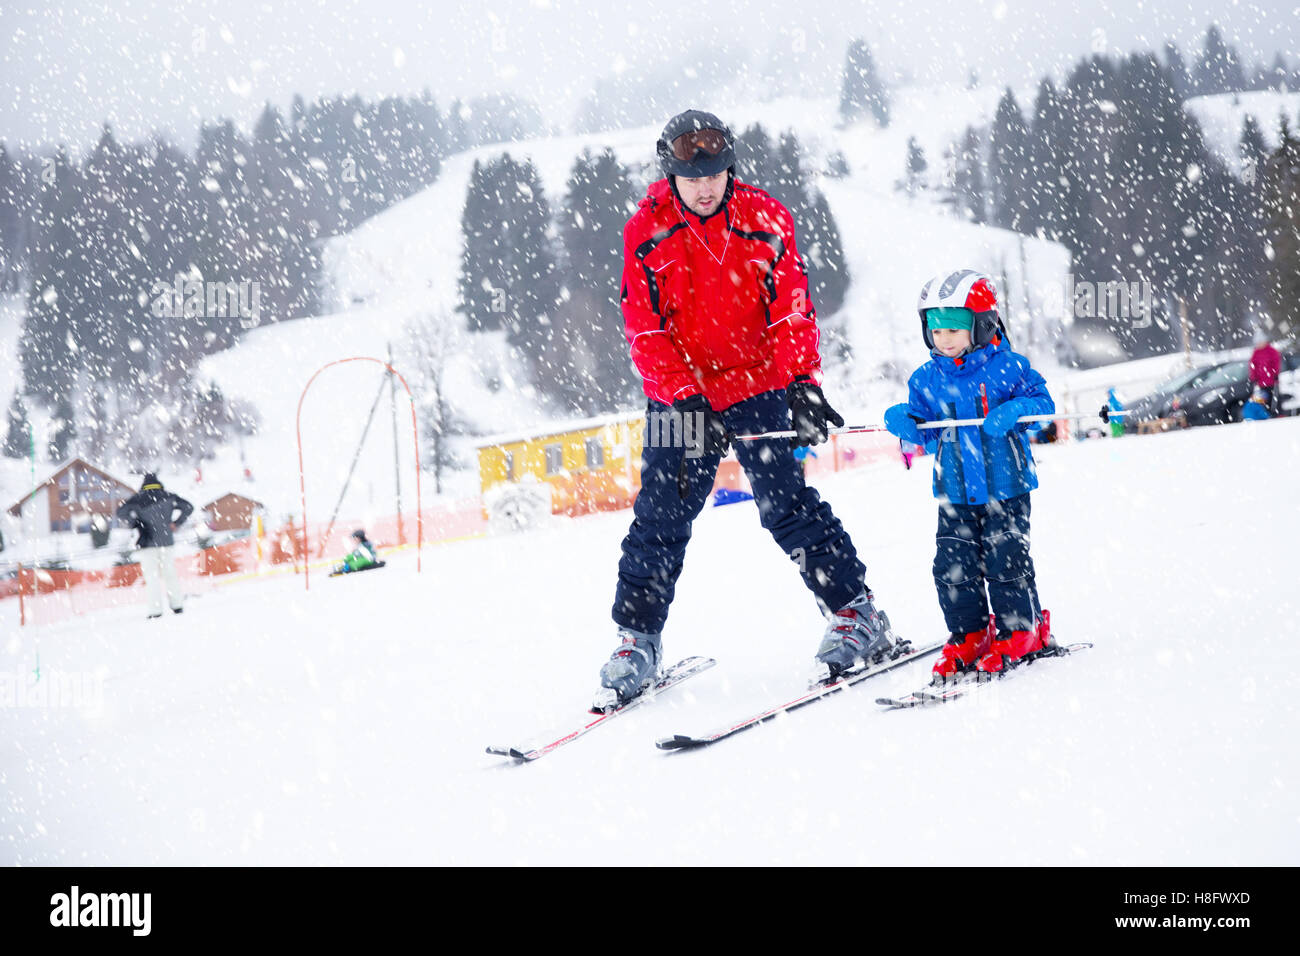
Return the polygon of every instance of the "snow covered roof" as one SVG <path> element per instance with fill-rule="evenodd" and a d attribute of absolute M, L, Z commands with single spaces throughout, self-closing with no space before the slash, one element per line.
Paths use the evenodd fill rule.
<path fill-rule="evenodd" d="M 561 435 L 588 429 L 627 423 L 641 419 L 643 413 L 639 410 L 628 410 L 595 417 L 551 422 L 539 425 L 527 430 L 493 435 L 478 439 L 474 446 L 479 449 L 524 441 Z"/>
<path fill-rule="evenodd" d="M 75 457 L 60 465 L 42 481 L 38 483 L 34 488 L 7 509 L 10 514 L 18 515 L 22 506 L 42 488 L 54 484 L 60 476 L 78 464 L 84 468 L 104 478 L 117 484 L 130 493 L 136 491 L 134 486 L 117 478 L 98 467 L 93 465 L 79 457 Z"/>

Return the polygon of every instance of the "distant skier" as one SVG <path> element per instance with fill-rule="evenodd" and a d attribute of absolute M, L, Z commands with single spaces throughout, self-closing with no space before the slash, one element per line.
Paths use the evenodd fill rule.
<path fill-rule="evenodd" d="M 117 509 L 116 516 L 138 532 L 138 556 L 146 587 L 149 619 L 162 616 L 164 591 L 169 605 L 174 613 L 183 613 L 183 596 L 173 557 L 174 532 L 192 513 L 193 505 L 185 499 L 166 491 L 154 473 L 146 473 L 140 491 L 126 499 Z"/>
<path fill-rule="evenodd" d="M 923 445 L 935 458 L 933 490 L 940 503 L 933 576 L 950 638 L 932 672 L 937 683 L 969 669 L 990 673 L 1003 672 L 1051 641 L 1046 612 L 1041 611 L 1029 549 L 1030 493 L 1038 484 L 1032 453 L 1017 417 L 1052 413 L 1056 410 L 1043 378 L 1024 357 L 1011 351 L 1000 318 L 995 290 L 989 277 L 973 270 L 961 270 L 931 279 L 922 289 L 919 305 L 922 335 L 932 357 L 909 378 L 909 402 L 891 407 L 885 414 L 886 427 L 900 439 Z M 916 423 L 947 418 L 985 418 L 983 425 L 920 431 Z"/>
<path fill-rule="evenodd" d="M 1281 369 L 1281 355 L 1269 340 L 1266 333 L 1261 331 L 1256 333 L 1254 340 L 1255 349 L 1251 357 L 1249 369 L 1249 381 L 1255 391 L 1262 390 L 1266 399 L 1264 403 L 1270 416 L 1277 414 L 1277 385 Z"/>
<path fill-rule="evenodd" d="M 1113 414 L 1123 412 L 1123 405 L 1114 388 L 1108 389 L 1107 406 L 1108 411 Z M 1109 423 L 1112 437 L 1122 437 L 1125 431 L 1125 427 L 1122 415 L 1116 415 Z"/>
<path fill-rule="evenodd" d="M 624 231 L 624 267 L 621 301 L 632 359 L 643 379 L 648 406 L 640 485 L 632 523 L 623 543 L 613 613 L 619 645 L 602 669 L 594 707 L 603 709 L 635 696 L 654 679 L 662 658 L 661 637 L 695 519 L 706 502 L 732 434 L 794 429 L 796 439 L 737 442 L 736 454 L 752 486 L 762 524 L 794 562 L 829 623 L 816 657 L 834 675 L 895 646 L 886 615 L 877 609 L 852 542 L 827 503 L 808 485 L 792 448 L 826 442 L 830 425 L 844 424 L 821 392 L 816 318 L 790 212 L 764 191 L 736 181 L 734 143 L 730 129 L 713 114 L 692 110 L 671 118 L 656 146 L 663 178 L 651 184 Z M 677 439 L 664 440 L 663 422 L 681 424 Z M 700 440 L 688 448 L 687 433 Z"/>
<path fill-rule="evenodd" d="M 334 574 L 344 574 L 384 566 L 385 562 L 380 561 L 375 547 L 362 528 L 352 532 L 352 539 L 356 541 L 355 547 L 334 570 Z"/>

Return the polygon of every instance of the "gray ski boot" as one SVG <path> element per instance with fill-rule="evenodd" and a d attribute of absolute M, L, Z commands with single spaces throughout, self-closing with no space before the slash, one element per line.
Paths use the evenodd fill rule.
<path fill-rule="evenodd" d="M 828 678 L 833 679 L 861 664 L 883 659 L 894 647 L 894 637 L 887 616 L 874 606 L 871 593 L 865 589 L 852 602 L 830 616 L 828 626 L 816 656 L 817 661 L 828 669 Z"/>
<path fill-rule="evenodd" d="M 593 711 L 605 711 L 624 703 L 640 694 L 658 678 L 661 655 L 661 635 L 641 632 L 620 626 L 617 634 L 621 644 L 600 670 L 601 689 L 595 696 L 592 706 Z"/>

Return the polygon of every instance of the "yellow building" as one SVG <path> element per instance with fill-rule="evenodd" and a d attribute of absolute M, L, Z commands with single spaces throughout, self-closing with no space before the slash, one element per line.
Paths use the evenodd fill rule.
<path fill-rule="evenodd" d="M 556 423 L 525 433 L 492 436 L 477 443 L 481 488 L 483 493 L 502 484 L 531 480 L 543 481 L 551 487 L 553 513 L 574 515 L 629 507 L 639 489 L 640 465 L 644 426 L 644 412 L 623 412 L 595 418 Z"/>

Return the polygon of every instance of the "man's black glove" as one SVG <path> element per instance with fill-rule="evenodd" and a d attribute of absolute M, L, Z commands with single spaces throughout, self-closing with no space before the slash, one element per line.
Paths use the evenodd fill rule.
<path fill-rule="evenodd" d="M 691 435 L 692 441 L 699 444 L 693 446 L 701 457 L 726 456 L 730 442 L 730 435 L 719 413 L 713 409 L 703 394 L 697 394 L 672 403 L 672 409 L 682 417 L 683 436 Z"/>
<path fill-rule="evenodd" d="M 792 426 L 797 434 L 791 441 L 791 448 L 815 445 L 828 440 L 830 424 L 841 428 L 845 421 L 827 402 L 820 387 L 814 384 L 808 376 L 800 376 L 786 387 L 786 398 L 791 412 Z"/>

